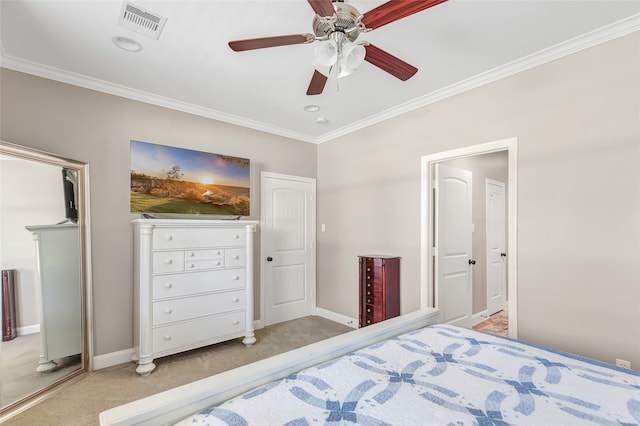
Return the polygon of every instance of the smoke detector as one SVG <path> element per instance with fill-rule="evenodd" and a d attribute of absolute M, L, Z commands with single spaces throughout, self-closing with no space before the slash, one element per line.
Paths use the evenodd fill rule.
<path fill-rule="evenodd" d="M 135 5 L 126 1 L 123 4 L 119 18 L 119 24 L 123 27 L 154 39 L 158 39 L 163 28 L 166 22 L 167 18 L 155 13 Z"/>

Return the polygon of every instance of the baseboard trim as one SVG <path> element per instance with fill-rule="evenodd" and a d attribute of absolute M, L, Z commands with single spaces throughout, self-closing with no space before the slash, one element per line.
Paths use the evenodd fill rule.
<path fill-rule="evenodd" d="M 35 325 L 31 325 L 23 327 L 18 327 L 16 331 L 17 331 L 18 336 L 24 336 L 32 334 L 35 334 L 40 332 L 40 324 L 33 324 Z"/>
<path fill-rule="evenodd" d="M 253 324 L 254 326 L 254 330 L 258 330 L 264 328 L 263 321 L 262 319 L 257 319 L 259 320 L 254 320 Z"/>
<path fill-rule="evenodd" d="M 93 369 L 98 370 L 110 367 L 121 364 L 127 363 L 132 361 L 132 356 L 134 353 L 134 348 L 127 349 L 93 357 Z"/>
<path fill-rule="evenodd" d="M 317 307 L 313 310 L 315 315 L 328 319 L 332 321 L 340 323 L 356 329 L 358 328 L 358 323 L 357 319 L 353 318 Z"/>
<path fill-rule="evenodd" d="M 130 362 L 134 353 L 134 348 L 119 351 L 96 356 L 93 359 L 93 369 L 98 370 Z M 357 320 L 349 317 L 319 308 L 315 308 L 315 315 L 346 325 L 353 328 L 357 328 Z M 262 319 L 254 321 L 254 329 L 257 330 L 264 327 Z"/>
<path fill-rule="evenodd" d="M 487 311 L 486 309 L 482 311 L 472 315 L 472 324 L 475 325 L 487 319 L 488 319 Z"/>

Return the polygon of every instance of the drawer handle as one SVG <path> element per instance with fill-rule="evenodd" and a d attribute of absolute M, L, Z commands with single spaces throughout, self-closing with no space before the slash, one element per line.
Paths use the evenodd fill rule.
<path fill-rule="evenodd" d="M 234 320 L 233 323 L 233 325 L 238 325 L 239 323 L 239 321 L 238 320 Z"/>
<path fill-rule="evenodd" d="M 371 276 L 367 275 L 367 280 L 370 280 L 371 278 Z"/>
<path fill-rule="evenodd" d="M 173 284 L 171 283 L 165 283 L 165 287 L 168 289 L 171 289 L 173 286 Z"/>
<path fill-rule="evenodd" d="M 233 258 L 234 259 L 236 260 L 239 259 L 239 255 L 234 255 Z"/>
<path fill-rule="evenodd" d="M 234 234 L 233 237 L 233 239 L 239 239 L 239 235 L 238 234 Z"/>
<path fill-rule="evenodd" d="M 214 264 L 217 266 L 221 265 L 221 263 L 222 262 L 218 261 Z"/>
<path fill-rule="evenodd" d="M 367 309 L 367 312 L 370 313 L 371 311 L 371 309 Z"/>
<path fill-rule="evenodd" d="M 171 259 L 165 259 L 165 264 L 169 265 L 173 263 L 173 260 Z"/>
<path fill-rule="evenodd" d="M 171 241 L 173 239 L 172 235 L 168 234 L 165 236 L 165 240 L 167 241 Z"/>
<path fill-rule="evenodd" d="M 188 265 L 189 268 L 194 268 L 195 266 L 195 264 L 191 263 L 189 264 Z"/>
<path fill-rule="evenodd" d="M 371 320 L 367 320 L 367 324 L 371 324 Z"/>
<path fill-rule="evenodd" d="M 239 276 L 236 275 L 231 279 L 235 280 L 239 280 Z"/>
<path fill-rule="evenodd" d="M 371 283 L 367 283 L 367 287 L 371 287 Z"/>
<path fill-rule="evenodd" d="M 367 271 L 371 271 L 371 267 L 370 269 L 368 266 Z"/>
<path fill-rule="evenodd" d="M 217 255 L 221 255 L 221 251 L 217 251 L 216 254 Z"/>
<path fill-rule="evenodd" d="M 193 252 L 188 252 L 188 256 L 190 257 L 194 257 L 195 255 L 195 253 Z"/>
<path fill-rule="evenodd" d="M 165 341 L 170 341 L 172 338 L 172 336 L 170 335 L 165 335 L 164 338 Z"/>
<path fill-rule="evenodd" d="M 234 297 L 232 300 L 232 301 L 237 303 L 238 302 L 241 300 L 237 297 Z"/>
<path fill-rule="evenodd" d="M 172 309 L 170 308 L 166 308 L 165 311 L 166 314 L 170 314 L 172 313 Z"/>

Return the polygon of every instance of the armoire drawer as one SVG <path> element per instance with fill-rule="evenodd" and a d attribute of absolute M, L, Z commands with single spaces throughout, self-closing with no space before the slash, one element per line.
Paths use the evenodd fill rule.
<path fill-rule="evenodd" d="M 245 232 L 243 228 L 157 228 L 153 234 L 153 249 L 171 249 L 186 248 L 209 247 L 213 245 L 222 247 L 229 246 L 244 246 L 245 242 Z"/>
<path fill-rule="evenodd" d="M 154 300 L 170 298 L 235 289 L 243 289 L 245 286 L 246 276 L 244 268 L 235 268 L 233 269 L 227 269 L 189 273 L 160 275 L 152 277 L 152 299 Z"/>
<path fill-rule="evenodd" d="M 246 304 L 244 289 L 219 293 L 201 295 L 153 302 L 152 314 L 153 326 L 155 326 L 225 312 L 244 309 Z"/>
<path fill-rule="evenodd" d="M 201 318 L 175 324 L 154 328 L 152 332 L 153 346 L 154 353 L 160 353 L 176 349 L 202 341 L 230 335 L 241 335 L 245 328 L 245 315 L 244 311 L 239 311 Z"/>

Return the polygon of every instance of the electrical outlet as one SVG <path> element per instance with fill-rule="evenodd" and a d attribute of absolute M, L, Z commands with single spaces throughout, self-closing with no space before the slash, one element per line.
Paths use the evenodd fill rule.
<path fill-rule="evenodd" d="M 616 359 L 616 366 L 628 369 L 631 369 L 631 365 L 630 361 L 620 359 Z"/>

